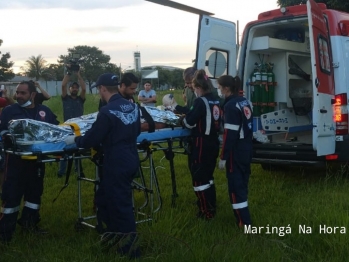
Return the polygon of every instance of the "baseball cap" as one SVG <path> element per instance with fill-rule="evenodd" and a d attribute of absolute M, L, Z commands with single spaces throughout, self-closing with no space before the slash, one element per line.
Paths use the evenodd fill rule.
<path fill-rule="evenodd" d="M 79 87 L 79 86 L 78 82 L 72 82 L 70 86 L 71 87 L 75 85 L 78 87 Z"/>
<path fill-rule="evenodd" d="M 119 81 L 118 76 L 112 73 L 106 73 L 99 76 L 96 82 L 92 87 L 93 88 L 101 85 L 108 86 L 115 86 L 119 85 Z"/>

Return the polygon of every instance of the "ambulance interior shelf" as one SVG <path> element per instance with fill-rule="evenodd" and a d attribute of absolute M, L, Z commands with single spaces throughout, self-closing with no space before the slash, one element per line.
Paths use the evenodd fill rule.
<path fill-rule="evenodd" d="M 259 51 L 257 52 L 262 53 L 264 52 L 268 54 L 271 53 L 276 52 L 280 52 L 291 51 L 296 52 L 309 53 L 309 45 L 308 41 L 302 42 L 297 42 L 280 39 L 274 38 L 272 38 L 268 36 L 263 36 L 259 37 L 254 37 L 252 41 L 251 47 L 250 51 Z"/>
<path fill-rule="evenodd" d="M 251 59 L 257 59 L 265 54 L 260 50 L 271 51 L 267 56 L 268 63 L 274 64 L 273 73 L 274 78 L 272 82 L 269 80 L 266 82 L 262 80 L 263 74 L 259 75 L 259 80 L 250 82 L 250 87 L 251 99 L 254 106 L 255 126 L 255 131 L 261 130 L 267 135 L 272 135 L 280 133 L 306 132 L 312 130 L 312 85 L 310 73 L 311 71 L 310 56 L 308 52 L 308 48 L 304 48 L 305 43 L 286 41 L 288 40 L 274 39 L 267 36 L 265 37 L 257 37 L 253 40 L 251 49 L 258 52 L 251 52 Z M 273 87 L 269 90 L 269 86 Z M 252 74 L 250 79 L 253 79 Z"/>

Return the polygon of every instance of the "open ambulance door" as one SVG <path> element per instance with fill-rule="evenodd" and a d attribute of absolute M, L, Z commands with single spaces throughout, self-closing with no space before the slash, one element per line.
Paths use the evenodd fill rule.
<path fill-rule="evenodd" d="M 335 125 L 333 115 L 333 106 L 331 101 L 334 97 L 334 84 L 332 80 L 332 71 L 330 57 L 330 46 L 327 31 L 326 22 L 321 10 L 313 0 L 307 0 L 307 6 L 311 57 L 313 92 L 313 148 L 317 151 L 317 155 L 321 156 L 335 153 Z"/>
<path fill-rule="evenodd" d="M 237 55 L 236 34 L 236 27 L 235 23 L 215 18 L 205 15 L 200 15 L 197 44 L 195 66 L 198 69 L 204 69 L 208 77 L 212 79 L 215 79 L 228 74 L 234 76 L 236 75 L 236 59 Z M 211 82 L 216 86 L 216 80 Z"/>

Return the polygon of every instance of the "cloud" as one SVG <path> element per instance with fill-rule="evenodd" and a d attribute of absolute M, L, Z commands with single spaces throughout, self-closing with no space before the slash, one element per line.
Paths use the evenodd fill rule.
<path fill-rule="evenodd" d="M 14 0 L 8 1 L 2 0 L 0 3 L 0 9 L 47 9 L 62 8 L 78 10 L 95 9 L 106 9 L 118 8 L 122 7 L 138 5 L 145 1 L 139 0 L 113 0 L 115 1 L 107 0 L 100 0 L 96 1 L 88 0 L 73 0 L 75 1 L 67 0 L 63 0 L 59 1 L 55 0 Z"/>
<path fill-rule="evenodd" d="M 140 51 L 142 65 L 166 64 L 179 66 L 184 68 L 190 65 L 195 56 L 198 16 L 142 0 L 45 0 L 0 0 L 0 16 L 3 21 L 7 21 L 7 26 L 2 26 L 0 38 L 5 41 L 0 48 L 2 52 L 11 52 L 11 61 L 15 61 L 15 69 L 19 68 L 29 56 L 41 54 L 49 63 L 55 63 L 59 55 L 67 53 L 67 49 L 79 45 L 96 46 L 106 54 L 111 55 L 111 61 L 125 68 L 133 65 L 133 51 Z M 230 0 L 174 0 L 177 2 L 185 4 L 214 13 L 216 17 L 232 21 L 239 20 L 241 34 L 245 23 L 257 18 L 258 13 L 276 8 L 275 0 L 253 0 L 249 1 L 243 0 L 234 1 Z"/>
<path fill-rule="evenodd" d="M 127 30 L 127 28 L 126 27 L 110 26 L 99 26 L 95 27 L 76 27 L 68 29 L 68 32 L 66 33 L 73 34 L 94 34 L 109 33 L 113 33 L 113 34 Z"/>

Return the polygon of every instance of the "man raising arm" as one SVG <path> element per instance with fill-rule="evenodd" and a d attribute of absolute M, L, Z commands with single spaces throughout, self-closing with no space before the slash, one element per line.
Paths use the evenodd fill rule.
<path fill-rule="evenodd" d="M 86 98 L 86 85 L 83 79 L 80 74 L 80 71 L 77 71 L 76 73 L 79 83 L 75 82 L 72 82 L 69 87 L 69 91 L 70 95 L 68 93 L 67 86 L 70 80 L 71 73 L 69 72 L 65 75 L 62 81 L 62 92 L 61 96 L 63 105 L 63 116 L 64 122 L 69 119 L 79 117 L 83 115 L 84 109 L 84 105 Z M 58 173 L 58 177 L 61 177 L 66 173 L 67 161 L 60 161 L 60 165 Z M 82 166 L 80 166 L 80 176 L 84 176 L 82 169 Z M 78 167 L 77 166 L 77 160 L 75 163 L 75 170 L 77 171 Z M 79 90 L 80 86 L 82 88 L 79 95 Z M 68 72 L 70 67 L 67 66 Z"/>

